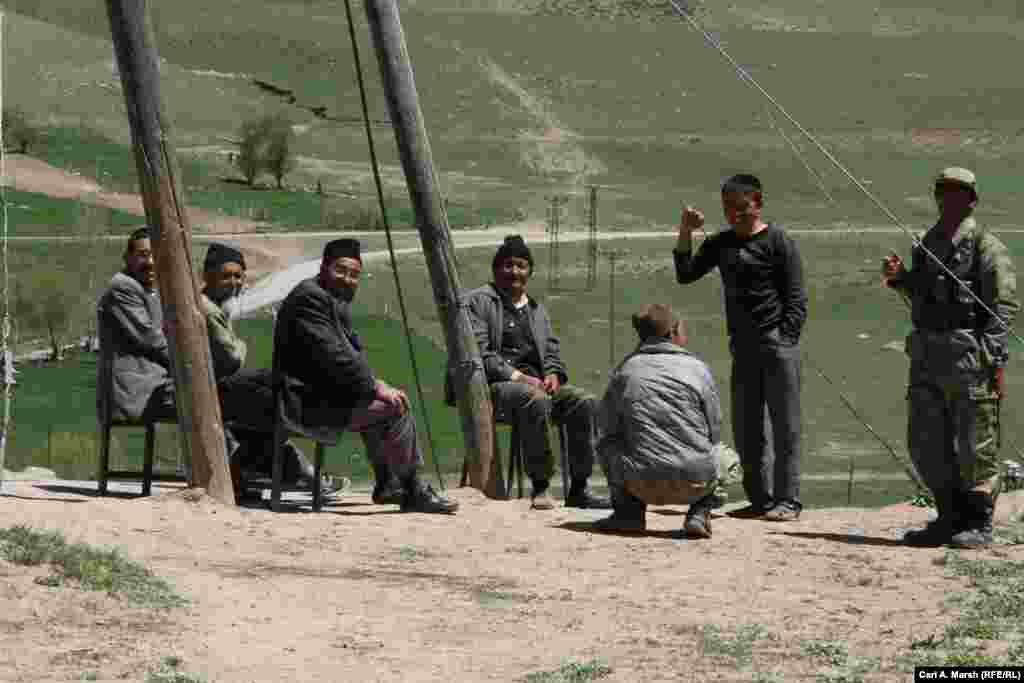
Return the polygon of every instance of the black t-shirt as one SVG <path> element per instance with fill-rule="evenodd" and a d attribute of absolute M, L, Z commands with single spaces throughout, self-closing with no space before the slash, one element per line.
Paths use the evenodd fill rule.
<path fill-rule="evenodd" d="M 506 301 L 503 305 L 503 325 L 500 354 L 513 367 L 519 371 L 537 378 L 542 378 L 540 357 L 537 345 L 533 337 L 530 315 L 531 305 L 527 305 L 517 309 L 514 305 Z"/>
<path fill-rule="evenodd" d="M 748 238 L 741 238 L 731 229 L 722 231 L 706 239 L 695 254 L 674 251 L 677 279 L 682 285 L 694 282 L 714 268 L 719 267 L 725 291 L 727 325 L 732 341 L 742 343 L 772 341 L 775 336 L 782 344 L 797 344 L 807 316 L 807 297 L 803 281 L 802 263 L 794 241 L 779 227 L 769 224 L 766 228 Z"/>

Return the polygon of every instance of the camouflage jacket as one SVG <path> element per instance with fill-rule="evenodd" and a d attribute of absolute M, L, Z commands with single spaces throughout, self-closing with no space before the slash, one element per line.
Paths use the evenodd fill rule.
<path fill-rule="evenodd" d="M 999 238 L 979 226 L 973 218 L 968 218 L 961 225 L 951 241 L 944 236 L 937 225 L 924 234 L 919 245 L 913 249 L 911 268 L 889 285 L 910 297 L 912 319 L 915 329 L 933 332 L 968 331 L 977 343 L 981 362 L 985 367 L 1004 367 L 1008 359 L 1008 336 L 1020 304 L 1016 297 L 1016 282 L 1015 269 L 1008 250 Z M 922 249 L 921 243 L 967 286 L 960 285 L 952 278 Z M 1005 326 L 975 301 L 972 292 L 1004 322 Z"/>
<path fill-rule="evenodd" d="M 244 364 L 247 351 L 246 342 L 236 335 L 224 310 L 210 299 L 204 292 L 201 296 L 200 304 L 207 323 L 212 361 L 216 381 L 220 382 L 240 370 Z"/>

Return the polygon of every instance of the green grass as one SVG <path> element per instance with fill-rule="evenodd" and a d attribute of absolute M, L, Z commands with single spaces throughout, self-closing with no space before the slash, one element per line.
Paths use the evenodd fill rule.
<path fill-rule="evenodd" d="M 720 628 L 714 625 L 705 625 L 701 631 L 701 653 L 705 656 L 731 658 L 735 667 L 741 669 L 748 668 L 752 663 L 754 643 L 765 636 L 767 632 L 765 628 L 758 624 L 748 624 L 738 628 L 734 637 L 728 637 L 723 635 Z"/>
<path fill-rule="evenodd" d="M 80 543 L 68 544 L 60 531 L 39 531 L 26 526 L 17 525 L 0 530 L 0 557 L 15 564 L 34 566 L 46 564 L 53 568 L 54 574 L 40 582 L 49 586 L 59 586 L 70 580 L 85 590 L 101 591 L 124 598 L 131 605 L 161 608 L 182 606 L 187 602 L 164 580 L 155 576 L 142 565 L 126 558 L 117 549 L 101 549 Z"/>
<path fill-rule="evenodd" d="M 90 232 L 99 233 L 111 232 L 119 234 L 127 232 L 128 228 L 138 226 L 144 222 L 145 218 L 117 209 L 99 209 L 84 206 L 79 200 L 57 198 L 38 193 L 7 189 L 5 193 L 8 203 L 9 228 L 11 236 L 52 235 L 80 235 L 83 231 L 83 221 L 90 220 Z M 104 215 L 96 217 L 99 212 Z"/>
<path fill-rule="evenodd" d="M 567 662 L 556 670 L 528 674 L 523 680 L 527 683 L 586 683 L 606 677 L 612 673 L 613 669 L 599 659 L 592 659 L 586 662 Z"/>
<path fill-rule="evenodd" d="M 174 656 L 170 656 L 163 659 L 158 667 L 148 672 L 146 676 L 145 683 L 205 683 L 206 679 L 201 676 L 186 673 L 179 669 L 182 663 L 181 659 Z"/>

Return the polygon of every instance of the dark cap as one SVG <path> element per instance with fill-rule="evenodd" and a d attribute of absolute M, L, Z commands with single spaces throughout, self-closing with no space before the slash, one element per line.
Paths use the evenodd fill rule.
<path fill-rule="evenodd" d="M 526 260 L 529 264 L 532 272 L 534 262 L 531 253 L 521 235 L 507 235 L 503 243 L 499 248 L 496 253 L 493 260 L 492 267 L 497 268 L 502 261 L 508 258 L 521 258 Z"/>
<path fill-rule="evenodd" d="M 750 193 L 762 193 L 762 183 L 756 176 L 749 174 L 737 174 L 727 179 L 723 184 L 721 190 L 722 194 L 732 192 L 745 194 Z"/>
<path fill-rule="evenodd" d="M 351 238 L 342 238 L 326 243 L 323 253 L 323 262 L 332 262 L 339 258 L 351 258 L 361 262 L 361 246 L 359 240 Z"/>
<path fill-rule="evenodd" d="M 633 314 L 632 319 L 633 326 L 642 341 L 652 337 L 669 337 L 678 321 L 671 307 L 665 304 L 645 304 L 637 313 Z"/>
<path fill-rule="evenodd" d="M 241 251 L 225 244 L 217 243 L 210 243 L 206 255 L 203 267 L 205 272 L 213 272 L 218 270 L 226 263 L 238 263 L 244 270 L 246 267 L 244 257 Z"/>

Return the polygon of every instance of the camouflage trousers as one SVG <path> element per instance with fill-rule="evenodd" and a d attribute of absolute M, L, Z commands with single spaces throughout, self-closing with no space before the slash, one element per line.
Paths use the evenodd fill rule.
<path fill-rule="evenodd" d="M 934 493 L 983 489 L 997 497 L 999 491 L 1001 467 L 998 454 L 1001 438 L 1000 399 L 988 377 L 939 376 L 932 372 L 921 362 L 912 359 L 908 391 L 908 447 L 913 464 L 930 490 Z"/>

